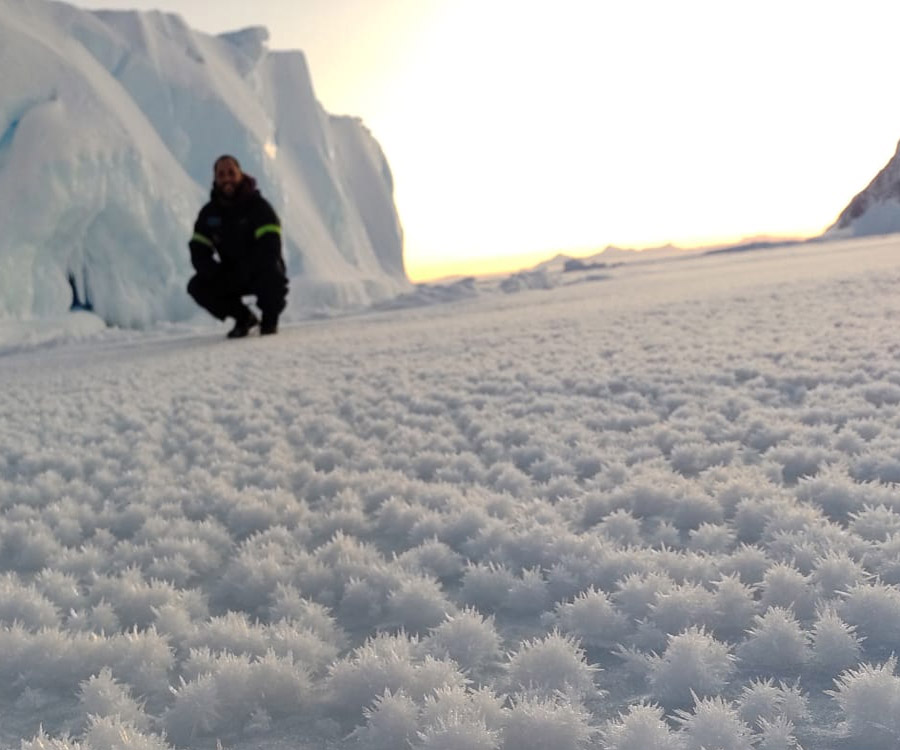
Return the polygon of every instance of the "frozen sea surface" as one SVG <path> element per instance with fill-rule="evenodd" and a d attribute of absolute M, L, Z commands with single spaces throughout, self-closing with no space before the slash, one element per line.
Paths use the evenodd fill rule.
<path fill-rule="evenodd" d="M 630 265 L 599 279 L 567 274 L 557 288 L 363 316 L 288 325 L 275 337 L 226 342 L 220 329 L 161 329 L 139 334 L 82 329 L 81 339 L 57 346 L 47 337 L 6 351 L 0 364 L 0 745 L 42 747 L 413 748 L 624 748 L 643 735 L 646 749 L 720 747 L 895 747 L 900 741 L 900 683 L 891 660 L 900 636 L 900 239 L 886 238 Z"/>

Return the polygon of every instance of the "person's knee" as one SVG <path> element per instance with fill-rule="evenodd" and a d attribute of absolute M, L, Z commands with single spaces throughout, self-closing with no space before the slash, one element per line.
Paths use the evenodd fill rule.
<path fill-rule="evenodd" d="M 203 285 L 199 275 L 195 275 L 187 282 L 187 291 L 190 296 L 196 300 L 198 295 L 202 295 Z"/>
<path fill-rule="evenodd" d="M 222 295 L 217 286 L 211 278 L 198 274 L 190 279 L 187 285 L 187 292 L 197 303 L 204 307 L 208 307 L 214 304 Z"/>

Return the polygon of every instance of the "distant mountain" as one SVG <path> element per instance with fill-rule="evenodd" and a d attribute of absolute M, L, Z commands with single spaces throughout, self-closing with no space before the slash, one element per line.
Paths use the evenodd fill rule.
<path fill-rule="evenodd" d="M 725 244 L 685 247 L 669 244 L 656 247 L 640 249 L 609 246 L 594 254 L 586 256 L 573 256 L 561 253 L 535 266 L 535 270 L 554 272 L 566 272 L 608 268 L 624 264 L 654 262 L 685 258 L 701 255 L 749 251 L 795 244 L 806 241 L 804 239 L 763 236 L 744 238 L 732 244 Z"/>
<path fill-rule="evenodd" d="M 681 248 L 672 244 L 667 244 L 661 246 L 641 249 L 625 248 L 614 246 L 607 246 L 598 256 L 593 256 L 592 260 L 610 263 L 620 263 L 625 262 L 659 260 L 695 252 L 696 248 Z"/>
<path fill-rule="evenodd" d="M 900 232 L 900 143 L 894 155 L 864 190 L 858 193 L 841 213 L 836 221 L 825 233 L 825 239 L 886 234 Z"/>
<path fill-rule="evenodd" d="M 783 239 L 759 239 L 743 241 L 737 244 L 717 248 L 705 251 L 704 255 L 711 255 L 746 252 L 783 247 L 817 241 L 812 239 Z"/>
<path fill-rule="evenodd" d="M 661 247 L 641 249 L 620 248 L 615 246 L 608 246 L 594 254 L 586 256 L 576 256 L 560 253 L 536 265 L 533 269 L 552 272 L 597 267 L 605 267 L 633 262 L 644 262 L 681 256 L 687 253 L 696 253 L 695 249 L 681 249 L 674 245 L 669 244 Z"/>
<path fill-rule="evenodd" d="M 0 318 L 39 318 L 60 314 L 76 301 L 112 324 L 135 327 L 189 318 L 198 312 L 184 290 L 191 271 L 187 246 L 196 213 L 207 199 L 215 156 L 233 152 L 280 214 L 291 288 L 288 312 L 296 316 L 369 305 L 411 290 L 403 265 L 403 233 L 394 203 L 391 171 L 377 142 L 357 118 L 330 116 L 317 101 L 304 54 L 267 50 L 267 30 L 255 27 L 215 37 L 193 30 L 177 15 L 154 12 L 88 11 L 48 0 L 0 0 Z"/>

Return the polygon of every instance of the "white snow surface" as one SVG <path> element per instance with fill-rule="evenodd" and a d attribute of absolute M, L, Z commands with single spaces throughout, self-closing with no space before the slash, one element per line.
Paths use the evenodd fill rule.
<path fill-rule="evenodd" d="M 0 267 L 0 319 L 30 320 L 56 317 L 68 310 L 73 300 L 70 276 L 82 301 L 89 300 L 95 313 L 109 324 L 142 328 L 154 323 L 187 321 L 199 315 L 184 289 L 191 273 L 187 244 L 196 214 L 208 197 L 214 158 L 223 152 L 235 154 L 283 219 L 285 253 L 292 285 L 287 318 L 358 308 L 409 290 L 403 266 L 402 230 L 393 201 L 393 185 L 387 161 L 376 141 L 357 118 L 329 116 L 317 101 L 302 52 L 271 52 L 266 47 L 267 30 L 253 28 L 216 37 L 191 30 L 179 16 L 154 12 L 93 12 L 46 0 L 0 0 Z"/>
<path fill-rule="evenodd" d="M 546 288 L 469 296 L 450 303 L 289 324 L 275 337 L 225 341 L 221 331 L 171 326 L 140 332 L 95 327 L 85 314 L 79 338 L 40 338 L 0 355 L 0 748 L 303 748 L 699 750 L 705 748 L 896 748 L 900 742 L 900 680 L 893 655 L 900 647 L 900 238 L 888 237 L 627 265 Z"/>

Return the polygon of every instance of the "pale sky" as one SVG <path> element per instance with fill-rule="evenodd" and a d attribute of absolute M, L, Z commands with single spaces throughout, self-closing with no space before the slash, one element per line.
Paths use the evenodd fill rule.
<path fill-rule="evenodd" d="M 216 0 L 78 0 L 83 7 L 157 9 L 179 13 L 193 28 L 214 33 L 256 24 L 269 27 L 271 49 L 302 49 L 308 57 L 317 94 L 328 112 L 360 116 L 383 146 L 394 174 L 397 204 L 405 231 L 407 272 L 416 281 L 443 275 L 516 269 L 561 251 L 584 255 L 612 244 L 625 247 L 708 244 L 762 234 L 804 236 L 819 234 L 892 157 L 900 137 L 897 53 L 900 4 L 897 0 L 627 0 Z"/>

